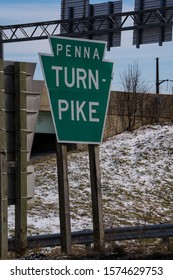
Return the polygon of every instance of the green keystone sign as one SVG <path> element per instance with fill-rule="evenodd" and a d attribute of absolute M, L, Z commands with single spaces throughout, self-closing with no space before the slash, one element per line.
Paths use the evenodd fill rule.
<path fill-rule="evenodd" d="M 58 142 L 63 143 L 78 143 L 99 144 L 102 140 L 110 93 L 110 86 L 112 77 L 113 63 L 104 60 L 104 55 L 106 47 L 106 43 L 97 41 L 77 39 L 64 37 L 50 37 L 50 43 L 52 50 L 52 54 L 40 54 L 40 59 L 47 87 L 52 113 L 54 123 Z"/>

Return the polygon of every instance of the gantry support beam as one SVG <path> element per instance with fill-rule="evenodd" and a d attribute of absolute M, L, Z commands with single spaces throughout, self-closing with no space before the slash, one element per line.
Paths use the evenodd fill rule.
<path fill-rule="evenodd" d="M 67 32 L 62 36 L 80 37 L 84 36 L 89 38 L 93 35 L 105 34 L 118 32 L 122 31 L 133 30 L 139 30 L 158 26 L 158 27 L 162 28 L 168 26 L 173 25 L 173 6 L 163 8 L 151 9 L 136 11 L 132 11 L 107 15 L 93 16 L 63 20 L 56 20 L 39 22 L 22 24 L 0 26 L 0 43 L 6 43 L 35 40 L 46 39 L 50 36 L 56 35 L 60 35 L 60 26 Z M 152 24 L 150 22 L 150 17 L 156 17 L 158 23 Z M 105 23 L 109 23 L 107 28 L 103 28 L 105 25 Z M 128 20 L 131 19 L 132 23 L 129 26 Z M 145 17 L 145 21 L 141 20 Z"/>

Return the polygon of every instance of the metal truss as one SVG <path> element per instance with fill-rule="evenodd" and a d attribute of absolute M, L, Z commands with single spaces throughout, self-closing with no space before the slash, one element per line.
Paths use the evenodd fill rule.
<path fill-rule="evenodd" d="M 153 27 L 158 27 L 162 28 L 173 25 L 173 6 L 163 8 L 134 11 L 112 14 L 106 15 L 94 16 L 82 18 L 75 18 L 64 20 L 56 20 L 23 24 L 0 26 L 0 44 L 5 43 L 46 39 L 50 36 L 56 35 L 60 35 L 60 30 L 61 29 L 66 32 L 61 33 L 63 36 L 92 38 L 93 36 L 101 34 L 109 34 L 123 31 L 132 30 L 140 30 L 147 29 Z M 155 20 L 153 24 L 150 19 L 154 17 Z M 129 25 L 129 19 L 131 18 L 132 24 Z"/>

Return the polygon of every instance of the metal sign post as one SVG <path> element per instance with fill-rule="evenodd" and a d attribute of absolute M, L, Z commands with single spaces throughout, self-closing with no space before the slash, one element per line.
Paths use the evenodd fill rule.
<path fill-rule="evenodd" d="M 91 145 L 91 144 L 88 146 L 89 150 L 89 155 L 90 173 L 91 187 L 92 205 L 93 223 L 94 243 L 94 248 L 96 252 L 100 252 L 104 250 L 104 231 L 103 216 L 102 205 L 101 184 L 100 168 L 99 157 L 99 146 L 97 145 Z"/>
<path fill-rule="evenodd" d="M 62 253 L 70 254 L 71 252 L 71 234 L 70 215 L 70 211 L 69 194 L 68 177 L 67 156 L 67 145 L 57 143 L 57 153 L 58 175 L 59 195 L 59 202 L 60 222 L 61 242 L 61 249 Z"/>

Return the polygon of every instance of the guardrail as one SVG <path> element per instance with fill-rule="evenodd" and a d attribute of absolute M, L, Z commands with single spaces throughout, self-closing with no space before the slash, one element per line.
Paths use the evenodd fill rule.
<path fill-rule="evenodd" d="M 173 236 L 173 223 L 167 224 L 149 225 L 129 227 L 111 228 L 105 230 L 105 242 L 117 241 L 141 239 L 156 238 L 166 239 Z M 32 236 L 28 236 L 27 240 L 28 248 L 32 249 L 36 247 L 53 247 L 61 245 L 60 233 L 56 234 L 40 235 Z M 72 244 L 80 244 L 89 245 L 94 242 L 93 235 L 93 230 L 84 230 L 80 231 L 72 232 Z M 12 251 L 15 249 L 15 238 L 11 238 L 8 240 L 9 250 Z"/>

